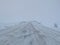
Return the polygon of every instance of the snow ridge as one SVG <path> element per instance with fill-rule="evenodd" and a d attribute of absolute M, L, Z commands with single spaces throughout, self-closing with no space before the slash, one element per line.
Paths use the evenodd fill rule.
<path fill-rule="evenodd" d="M 9 28 L 5 29 L 0 31 L 0 45 L 60 45 L 60 33 L 55 31 L 52 29 L 44 26 L 36 21 L 31 21 L 33 22 L 22 22 Z"/>

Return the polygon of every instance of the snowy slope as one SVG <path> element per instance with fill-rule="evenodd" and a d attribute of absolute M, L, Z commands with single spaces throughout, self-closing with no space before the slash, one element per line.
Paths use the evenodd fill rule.
<path fill-rule="evenodd" d="M 46 27 L 39 23 L 35 21 L 31 21 L 33 22 L 22 22 L 18 24 L 3 30 L 0 30 L 0 45 L 60 45 L 60 32 L 56 31 L 53 29 Z"/>

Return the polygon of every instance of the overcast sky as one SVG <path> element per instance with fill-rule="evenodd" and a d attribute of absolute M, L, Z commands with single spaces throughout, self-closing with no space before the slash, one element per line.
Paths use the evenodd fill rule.
<path fill-rule="evenodd" d="M 60 0 L 0 0 L 0 23 L 16 23 L 22 21 L 29 21 L 38 20 L 36 21 L 41 22 L 46 25 L 53 25 L 54 23 L 58 23 L 56 24 L 60 25 Z"/>

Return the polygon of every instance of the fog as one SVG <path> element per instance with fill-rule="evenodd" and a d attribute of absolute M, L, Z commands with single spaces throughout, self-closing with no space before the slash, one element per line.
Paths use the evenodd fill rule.
<path fill-rule="evenodd" d="M 23 21 L 31 21 L 35 20 L 42 23 L 47 26 L 51 26 L 50 27 L 54 25 L 54 23 L 58 23 L 56 24 L 60 25 L 60 19 L 59 21 L 60 17 L 60 1 L 58 0 L 0 0 L 0 24 L 7 23 L 17 23 Z"/>

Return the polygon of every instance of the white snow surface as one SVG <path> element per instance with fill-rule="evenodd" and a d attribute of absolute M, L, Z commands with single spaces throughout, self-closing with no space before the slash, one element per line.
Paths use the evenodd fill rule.
<path fill-rule="evenodd" d="M 46 27 L 39 23 L 35 21 L 31 22 L 22 22 L 18 24 L 5 29 L 1 30 L 0 31 L 0 45 L 60 45 L 60 32 L 50 28 Z"/>

